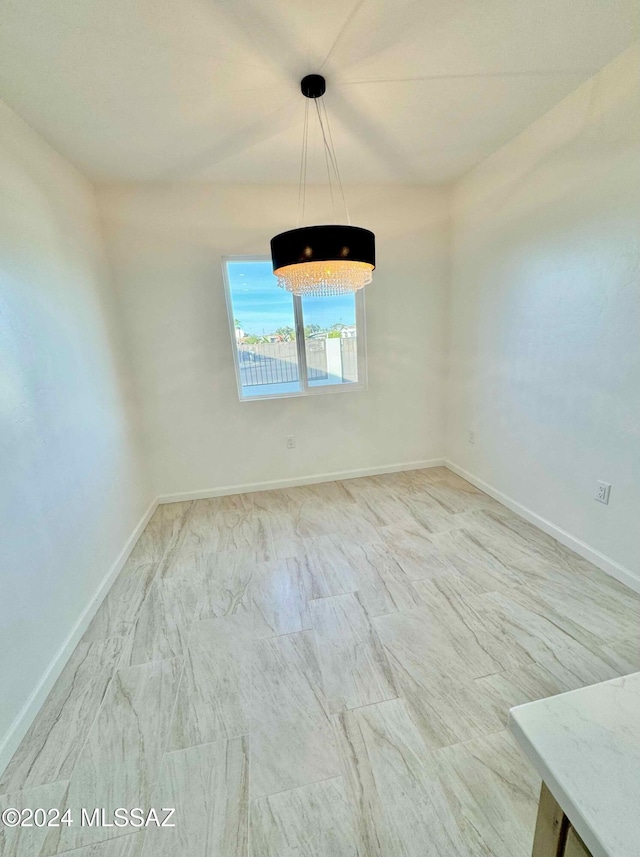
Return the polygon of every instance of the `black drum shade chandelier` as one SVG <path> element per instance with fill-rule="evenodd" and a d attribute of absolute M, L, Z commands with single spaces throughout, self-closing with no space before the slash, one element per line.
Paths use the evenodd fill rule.
<path fill-rule="evenodd" d="M 371 231 L 351 225 L 346 199 L 339 171 L 325 104 L 322 98 L 326 89 L 325 78 L 312 73 L 301 80 L 301 91 L 306 98 L 298 199 L 298 227 L 275 236 L 271 241 L 273 269 L 279 286 L 297 295 L 328 296 L 354 292 L 371 282 L 375 263 L 375 236 Z M 347 224 L 303 226 L 305 209 L 309 113 L 309 102 L 314 103 L 322 136 L 332 203 L 334 199 L 334 181 L 340 193 L 346 216 Z"/>

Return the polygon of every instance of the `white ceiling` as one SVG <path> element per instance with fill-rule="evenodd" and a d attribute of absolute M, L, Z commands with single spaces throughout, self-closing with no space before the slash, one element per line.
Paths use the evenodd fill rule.
<path fill-rule="evenodd" d="M 328 79 L 327 105 L 341 168 L 345 181 L 423 183 L 447 181 L 459 176 L 536 119 L 633 42 L 637 0 L 251 0 L 1 0 L 0 5 L 0 95 L 63 154 L 91 178 L 99 180 L 211 180 L 219 182 L 297 182 L 304 103 L 298 87 L 301 75 L 321 69 Z M 310 179 L 323 180 L 324 164 L 315 136 L 310 157 Z"/>

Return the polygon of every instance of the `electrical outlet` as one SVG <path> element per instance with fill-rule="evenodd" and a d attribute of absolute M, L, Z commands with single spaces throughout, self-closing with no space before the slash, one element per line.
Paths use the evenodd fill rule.
<path fill-rule="evenodd" d="M 286 441 L 287 439 L 287 448 L 290 449 L 294 449 L 296 446 L 296 441 L 295 436 L 291 435 L 293 436 L 287 436 Z"/>
<path fill-rule="evenodd" d="M 608 483 L 601 481 L 597 481 L 595 499 L 600 502 L 604 504 L 608 504 L 610 495 L 611 485 Z"/>
<path fill-rule="evenodd" d="M 469 444 L 475 444 L 476 434 L 475 436 L 475 431 L 469 431 L 468 436 L 468 440 Z"/>

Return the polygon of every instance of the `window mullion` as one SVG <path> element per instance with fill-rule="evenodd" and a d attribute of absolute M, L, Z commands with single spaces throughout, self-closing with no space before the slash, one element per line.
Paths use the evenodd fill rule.
<path fill-rule="evenodd" d="M 293 295 L 294 309 L 294 314 L 296 333 L 296 340 L 298 359 L 300 378 L 304 393 L 308 391 L 308 379 L 306 355 L 306 347 L 304 335 L 304 324 L 302 304 L 302 298 L 298 295 Z"/>
<path fill-rule="evenodd" d="M 365 295 L 362 289 L 356 292 L 355 299 L 356 331 L 357 339 L 357 368 L 358 384 L 367 387 L 367 381 L 366 337 L 365 316 Z"/>

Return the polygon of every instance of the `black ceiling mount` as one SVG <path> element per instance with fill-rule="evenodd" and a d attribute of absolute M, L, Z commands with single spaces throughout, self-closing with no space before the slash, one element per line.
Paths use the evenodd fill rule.
<path fill-rule="evenodd" d="M 324 76 L 317 74 L 311 74 L 304 77 L 301 81 L 301 91 L 304 96 L 308 98 L 315 99 L 320 97 L 325 93 L 326 87 L 326 82 Z"/>

